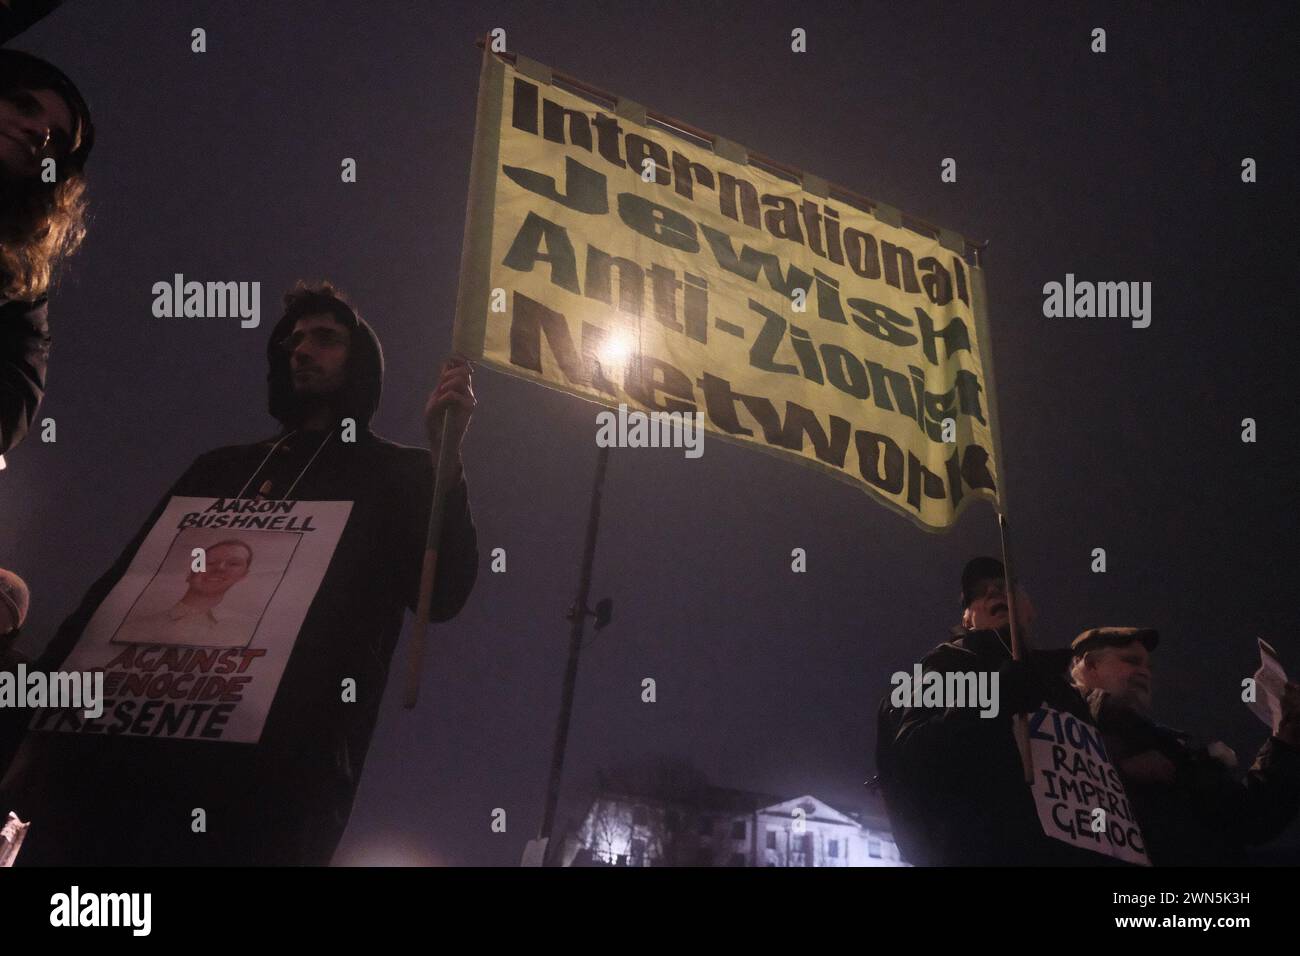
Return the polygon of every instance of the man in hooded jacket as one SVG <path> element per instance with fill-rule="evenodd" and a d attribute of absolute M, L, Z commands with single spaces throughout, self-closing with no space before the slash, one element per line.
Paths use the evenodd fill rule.
<path fill-rule="evenodd" d="M 327 864 L 344 833 L 406 609 L 415 609 L 440 441 L 460 443 L 474 404 L 468 362 L 449 360 L 425 410 L 431 450 L 399 445 L 376 436 L 367 426 L 379 400 L 384 359 L 374 331 L 331 286 L 299 286 L 285 296 L 286 310 L 268 342 L 270 411 L 284 427 L 276 437 L 252 444 L 217 449 L 199 457 L 175 483 L 133 541 L 59 629 L 36 666 L 55 670 L 76 645 L 91 616 L 124 575 L 142 542 L 173 496 L 352 502 L 349 515 L 322 581 L 308 608 L 256 745 L 119 734 L 30 731 L 0 786 L 0 806 L 32 824 L 18 865 Z M 431 618 L 441 622 L 458 614 L 474 585 L 479 554 L 458 454 L 439 545 Z M 349 679 L 355 681 L 355 701 L 340 691 Z M 437 430 L 446 410 L 446 434 Z"/>

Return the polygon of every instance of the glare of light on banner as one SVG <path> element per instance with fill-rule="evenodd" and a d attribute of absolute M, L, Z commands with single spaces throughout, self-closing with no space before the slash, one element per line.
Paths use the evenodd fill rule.
<path fill-rule="evenodd" d="M 607 376 L 611 378 L 620 377 L 633 354 L 636 350 L 636 341 L 630 334 L 624 331 L 615 331 L 607 338 L 598 351 L 598 359 L 603 370 Z"/>

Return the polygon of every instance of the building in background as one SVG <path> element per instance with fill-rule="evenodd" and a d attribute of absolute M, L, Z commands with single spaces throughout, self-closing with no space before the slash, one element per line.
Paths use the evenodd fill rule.
<path fill-rule="evenodd" d="M 570 865 L 693 866 L 908 866 L 901 859 L 883 810 L 844 813 L 810 794 L 792 799 L 710 786 L 674 793 L 635 793 L 620 789 L 601 789 L 571 840 L 565 856 Z"/>

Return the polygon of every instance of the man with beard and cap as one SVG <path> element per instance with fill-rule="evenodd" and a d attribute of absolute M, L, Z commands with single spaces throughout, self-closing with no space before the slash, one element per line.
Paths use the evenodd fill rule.
<path fill-rule="evenodd" d="M 907 861 L 924 866 L 981 865 L 1095 865 L 1115 862 L 1106 856 L 1071 846 L 1044 833 L 1013 731 L 1013 716 L 1033 712 L 1043 703 L 1086 720 L 1084 701 L 1064 678 L 1070 651 L 1029 651 L 1023 662 L 1011 659 L 1009 605 L 1003 564 L 993 557 L 978 557 L 967 563 L 961 578 L 962 622 L 951 639 L 928 654 L 920 663 L 921 673 L 986 675 L 988 687 L 996 686 L 997 714 L 983 717 L 978 706 L 902 706 L 887 695 L 878 712 L 877 761 L 878 779 L 900 850 Z M 1016 588 L 1017 629 L 1026 636 L 1035 614 L 1027 594 Z"/>
<path fill-rule="evenodd" d="M 1155 629 L 1131 627 L 1104 627 L 1086 630 L 1072 642 L 1071 680 L 1088 701 L 1094 724 L 1101 730 L 1109 755 L 1119 771 L 1154 865 L 1239 865 L 1246 861 L 1245 847 L 1274 839 L 1289 825 L 1300 809 L 1300 683 L 1288 682 L 1280 698 L 1280 719 L 1275 733 L 1263 743 L 1245 776 L 1235 773 L 1236 755 L 1221 742 L 1205 745 L 1189 735 L 1158 724 L 1152 717 L 1152 654 L 1160 639 Z"/>
<path fill-rule="evenodd" d="M 0 49 L 0 456 L 14 447 L 26 436 L 44 395 L 49 348 L 48 291 L 57 265 L 77 249 L 85 234 L 86 188 L 83 171 L 95 137 L 89 111 L 77 87 L 56 67 L 28 53 Z"/>
<path fill-rule="evenodd" d="M 18 864 L 29 864 L 328 864 L 348 820 L 406 608 L 416 608 L 436 466 L 442 441 L 459 448 L 474 405 L 469 363 L 457 358 L 447 362 L 424 410 L 430 448 L 405 447 L 376 436 L 367 425 L 379 402 L 383 368 L 381 348 L 372 329 L 333 287 L 300 285 L 285 296 L 285 311 L 268 342 L 270 411 L 284 426 L 276 436 L 254 444 L 221 448 L 200 456 L 172 487 L 142 530 L 57 633 L 40 660 L 41 669 L 55 670 L 74 648 L 93 614 L 125 574 L 136 552 L 172 497 L 350 502 L 346 523 L 296 635 L 274 635 L 293 646 L 256 744 L 97 733 L 29 732 L 0 788 L 0 806 L 32 824 Z M 457 453 L 438 548 L 430 619 L 444 622 L 459 613 L 475 583 L 478 556 L 463 470 Z M 197 808 L 204 810 L 206 833 L 191 830 Z M 340 693 L 353 680 L 354 697 Z M 437 433 L 446 411 L 446 432 Z"/>

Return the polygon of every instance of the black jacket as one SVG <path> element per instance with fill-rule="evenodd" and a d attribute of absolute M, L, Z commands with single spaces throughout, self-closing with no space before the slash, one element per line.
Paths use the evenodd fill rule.
<path fill-rule="evenodd" d="M 47 300 L 43 297 L 36 301 L 0 301 L 0 456 L 17 445 L 27 434 L 44 394 L 50 342 L 47 315 Z"/>
<path fill-rule="evenodd" d="M 142 530 L 61 627 L 42 657 L 41 666 L 54 669 L 71 651 L 96 609 L 126 572 L 144 538 L 172 496 L 221 497 L 249 496 L 269 481 L 268 498 L 352 501 L 351 513 L 293 646 L 258 743 L 243 744 L 88 733 L 29 733 L 0 789 L 2 803 L 33 822 L 19 864 L 326 864 L 346 827 L 404 616 L 416 603 L 433 480 L 430 451 L 398 445 L 375 436 L 365 425 L 378 399 L 383 360 L 372 334 L 364 324 L 353 340 L 354 372 L 367 380 L 354 390 L 357 442 L 345 443 L 336 435 L 296 431 L 268 458 L 274 440 L 219 449 L 200 456 L 169 491 Z M 432 617 L 444 621 L 459 612 L 474 585 L 479 554 L 463 479 L 449 494 L 439 551 Z M 272 405 L 290 422 L 293 417 L 276 390 L 283 352 L 271 354 Z M 196 807 L 206 811 L 207 833 L 193 835 L 189 823 Z M 342 681 L 355 680 L 356 703 L 342 700 Z"/>
<path fill-rule="evenodd" d="M 23 32 L 58 7 L 64 0 L 12 0 L 7 4 L 0 4 L 0 43 L 6 43 Z"/>
<path fill-rule="evenodd" d="M 1300 752 L 1275 737 L 1265 740 L 1249 770 L 1239 776 L 1189 735 L 1149 721 L 1101 690 L 1087 696 L 1093 722 L 1102 732 L 1145 836 L 1148 853 L 1154 865 L 1239 865 L 1247 861 L 1245 846 L 1266 842 L 1280 834 L 1300 811 Z M 1172 775 L 1140 768 L 1138 761 L 1151 751 L 1162 755 L 1172 766 Z"/>
<path fill-rule="evenodd" d="M 984 718 L 973 708 L 893 707 L 887 694 L 878 713 L 877 763 L 881 788 L 900 850 L 907 861 L 924 866 L 983 865 L 1105 865 L 1111 861 L 1099 854 L 1076 848 L 1043 834 L 1032 793 L 1026 783 L 1012 728 L 1012 715 L 1004 704 L 995 718 Z M 963 632 L 922 659 L 923 672 L 996 672 L 1012 658 L 1002 636 L 994 630 Z M 1034 686 L 1049 705 L 1087 719 L 1085 702 L 1063 677 L 1068 652 L 1032 651 L 1026 663 Z"/>

